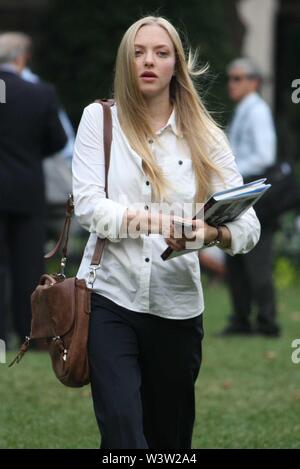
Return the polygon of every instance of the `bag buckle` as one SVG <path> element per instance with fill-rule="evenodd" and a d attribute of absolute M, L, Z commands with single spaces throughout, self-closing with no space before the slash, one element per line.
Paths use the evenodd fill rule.
<path fill-rule="evenodd" d="M 68 352 L 69 351 L 65 348 L 64 343 L 61 337 L 59 336 L 56 336 L 52 337 L 52 339 L 57 345 L 61 353 L 61 357 L 63 361 L 66 361 Z"/>
<path fill-rule="evenodd" d="M 100 266 L 90 266 L 90 270 L 88 280 L 88 284 L 90 287 L 92 289 L 96 279 L 96 272 L 99 267 Z"/>
<path fill-rule="evenodd" d="M 64 279 L 66 278 L 65 271 L 65 270 L 67 259 L 66 257 L 62 257 L 61 260 L 60 264 L 61 268 L 59 276 L 63 278 Z"/>

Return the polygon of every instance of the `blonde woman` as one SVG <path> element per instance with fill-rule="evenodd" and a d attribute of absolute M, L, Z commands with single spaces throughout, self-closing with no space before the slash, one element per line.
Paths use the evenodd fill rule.
<path fill-rule="evenodd" d="M 174 207 L 189 206 L 181 218 L 191 220 L 196 203 L 200 203 L 217 190 L 241 184 L 242 180 L 225 137 L 205 108 L 192 82 L 198 73 L 190 53 L 187 59 L 178 32 L 167 20 L 160 17 L 145 17 L 134 23 L 125 33 L 117 54 L 114 88 L 115 104 L 112 108 L 113 136 L 108 183 L 108 198 L 105 197 L 104 151 L 102 130 L 103 120 L 102 107 L 95 102 L 85 108 L 77 134 L 73 162 L 75 208 L 79 222 L 91 233 L 83 257 L 78 276 L 88 282 L 89 268 L 97 237 L 106 237 L 107 241 L 93 287 L 89 342 L 92 393 L 95 413 L 101 436 L 101 448 L 191 448 L 195 411 L 194 385 L 201 365 L 201 344 L 203 336 L 202 314 L 204 307 L 197 250 L 163 262 L 161 254 L 169 244 L 176 252 L 184 247 L 189 237 L 183 233 L 179 237 L 173 226 Z M 212 244 L 218 238 L 220 247 L 231 255 L 250 251 L 259 240 L 260 226 L 254 211 L 251 209 L 238 220 L 217 229 L 196 219 L 193 226 L 193 239 Z M 161 209 L 160 203 L 171 208 L 170 212 Z"/>

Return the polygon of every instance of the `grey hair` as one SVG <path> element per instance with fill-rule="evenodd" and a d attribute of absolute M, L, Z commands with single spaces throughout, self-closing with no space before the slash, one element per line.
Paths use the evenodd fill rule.
<path fill-rule="evenodd" d="M 30 36 L 20 32 L 7 32 L 0 34 L 0 63 L 11 63 L 15 61 L 20 55 L 29 54 L 31 51 L 32 45 L 32 41 Z"/>
<path fill-rule="evenodd" d="M 234 69 L 239 68 L 243 69 L 247 77 L 255 79 L 262 81 L 263 77 L 261 71 L 253 61 L 247 58 L 238 58 L 229 63 L 229 64 L 227 68 L 227 73 L 229 73 Z"/>

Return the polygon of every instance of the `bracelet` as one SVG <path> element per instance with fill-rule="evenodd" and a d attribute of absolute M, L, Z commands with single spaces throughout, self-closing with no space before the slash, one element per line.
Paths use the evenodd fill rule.
<path fill-rule="evenodd" d="M 217 246 L 221 244 L 223 238 L 223 234 L 222 231 L 221 226 L 216 226 L 215 229 L 216 227 L 218 234 L 217 232 L 217 237 L 213 240 L 207 243 L 204 243 L 204 247 L 208 247 Z"/>

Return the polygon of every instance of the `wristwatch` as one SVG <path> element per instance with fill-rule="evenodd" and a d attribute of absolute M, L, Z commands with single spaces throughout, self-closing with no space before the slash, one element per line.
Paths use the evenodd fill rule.
<path fill-rule="evenodd" d="M 214 228 L 216 228 L 218 233 L 216 238 L 213 240 L 207 243 L 204 243 L 204 247 L 209 247 L 216 246 L 220 245 L 222 241 L 223 235 L 222 231 L 221 226 L 217 226 Z"/>

